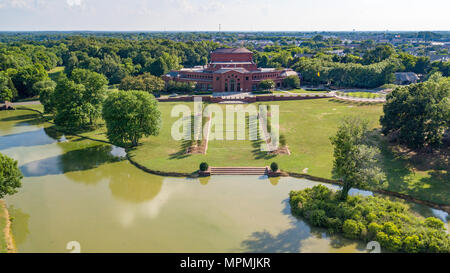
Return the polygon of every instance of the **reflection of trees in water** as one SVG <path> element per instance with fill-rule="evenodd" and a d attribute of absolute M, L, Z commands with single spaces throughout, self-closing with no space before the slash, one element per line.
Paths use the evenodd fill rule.
<path fill-rule="evenodd" d="M 118 199 L 134 203 L 139 203 L 152 200 L 156 197 L 161 190 L 164 178 L 160 176 L 151 175 L 140 170 L 135 169 L 128 172 L 124 170 L 112 173 L 109 178 L 110 179 L 109 186 L 110 190 L 114 197 Z"/>
<path fill-rule="evenodd" d="M 77 150 L 73 150 L 66 152 L 61 155 L 30 162 L 21 166 L 20 169 L 25 177 L 35 177 L 40 176 L 61 174 L 92 169 L 97 167 L 105 163 L 121 161 L 121 159 L 110 154 L 112 147 L 108 145 L 98 145 Z"/>
<path fill-rule="evenodd" d="M 198 179 L 201 185 L 207 185 L 209 182 L 211 178 L 211 176 L 208 176 L 204 177 L 199 177 Z"/>
<path fill-rule="evenodd" d="M 29 221 L 30 215 L 26 213 L 23 212 L 20 208 L 16 208 L 12 205 L 8 207 L 8 211 L 13 220 L 12 219 L 11 225 L 14 238 L 14 240 L 17 246 L 20 245 L 25 242 L 27 237 L 29 233 Z"/>
<path fill-rule="evenodd" d="M 279 183 L 280 179 L 280 177 L 270 177 L 269 180 L 272 185 L 275 186 Z"/>
<path fill-rule="evenodd" d="M 299 252 L 307 239 L 312 237 L 317 238 L 323 238 L 326 233 L 326 230 L 313 227 L 306 223 L 303 219 L 292 216 L 288 199 L 287 199 L 282 202 L 286 205 L 281 212 L 290 216 L 292 227 L 274 235 L 267 231 L 263 231 L 253 232 L 250 237 L 241 243 L 242 250 L 246 252 L 269 253 L 294 253 Z M 337 249 L 354 243 L 356 242 L 345 239 L 340 236 L 330 236 L 328 233 L 326 237 L 330 239 L 330 246 Z M 362 242 L 358 244 L 358 249 L 363 249 L 364 247 Z"/>

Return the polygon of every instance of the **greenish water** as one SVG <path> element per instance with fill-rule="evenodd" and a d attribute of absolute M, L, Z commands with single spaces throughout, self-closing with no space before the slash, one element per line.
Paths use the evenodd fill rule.
<path fill-rule="evenodd" d="M 123 152 L 118 148 L 90 141 L 59 135 L 49 128 L 49 124 L 41 123 L 31 111 L 0 112 L 0 152 L 17 159 L 24 175 L 23 186 L 16 195 L 5 198 L 13 221 L 13 234 L 19 252 L 70 252 L 65 248 L 69 241 L 79 241 L 82 252 L 351 252 L 366 251 L 364 244 L 343 239 L 340 235 L 331 237 L 322 229 L 312 228 L 302 220 L 292 216 L 288 202 L 288 191 L 311 187 L 319 183 L 301 179 L 289 178 L 270 179 L 253 176 L 216 176 L 202 179 L 170 178 L 151 175 L 139 170 L 122 158 Z M 422 213 L 427 214 L 437 213 L 421 206 Z M 353 191 L 353 193 L 370 194 L 370 192 Z"/>

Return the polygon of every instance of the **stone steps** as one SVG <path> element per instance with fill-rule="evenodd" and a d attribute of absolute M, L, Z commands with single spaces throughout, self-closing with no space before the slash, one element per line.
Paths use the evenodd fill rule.
<path fill-rule="evenodd" d="M 211 167 L 211 175 L 265 175 L 266 173 L 266 168 L 264 167 Z"/>

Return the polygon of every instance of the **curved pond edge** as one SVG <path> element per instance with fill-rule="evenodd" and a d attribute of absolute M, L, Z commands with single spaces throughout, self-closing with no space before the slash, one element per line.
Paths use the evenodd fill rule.
<path fill-rule="evenodd" d="M 381 190 L 370 190 L 372 192 L 398 198 L 411 202 L 418 204 L 428 206 L 440 210 L 442 210 L 450 214 L 450 205 L 436 203 L 431 201 L 423 200 L 415 198 L 409 195 L 380 189 Z M 140 169 L 145 172 L 156 175 L 160 176 L 171 177 L 178 177 L 195 178 L 199 177 L 198 171 L 194 171 L 193 173 L 169 172 L 154 170 L 142 165 L 133 159 L 129 154 L 129 149 L 125 148 L 126 150 L 126 157 L 128 161 L 136 167 Z M 293 172 L 285 172 L 291 177 L 305 179 L 312 180 L 310 181 L 320 182 L 338 185 L 342 185 L 341 181 L 318 177 L 306 174 L 297 173 Z M 113 145 L 115 145 L 107 141 L 96 139 L 70 132 L 58 129 L 59 128 L 53 128 L 53 129 L 66 134 L 76 136 L 81 138 Z M 38 113 L 43 117 L 45 115 L 41 111 L 22 106 L 21 109 L 16 110 L 28 110 L 33 111 Z M 365 190 L 360 188 L 355 187 L 356 189 Z M 53 122 L 47 121 L 52 124 L 54 124 Z"/>
<path fill-rule="evenodd" d="M 0 209 L 1 211 L 2 209 L 6 219 L 6 223 L 5 227 L 3 231 L 5 238 L 6 243 L 7 253 L 17 253 L 17 249 L 14 243 L 14 241 L 11 226 L 11 220 L 6 204 L 3 200 L 0 200 Z"/>

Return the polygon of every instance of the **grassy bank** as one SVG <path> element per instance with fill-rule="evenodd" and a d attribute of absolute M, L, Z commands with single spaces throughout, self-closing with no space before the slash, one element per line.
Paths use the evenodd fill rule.
<path fill-rule="evenodd" d="M 10 221 L 8 212 L 5 204 L 3 200 L 0 200 L 0 253 L 6 253 L 14 251 L 13 246 L 14 248 L 12 241 L 12 234 L 10 228 Z"/>

